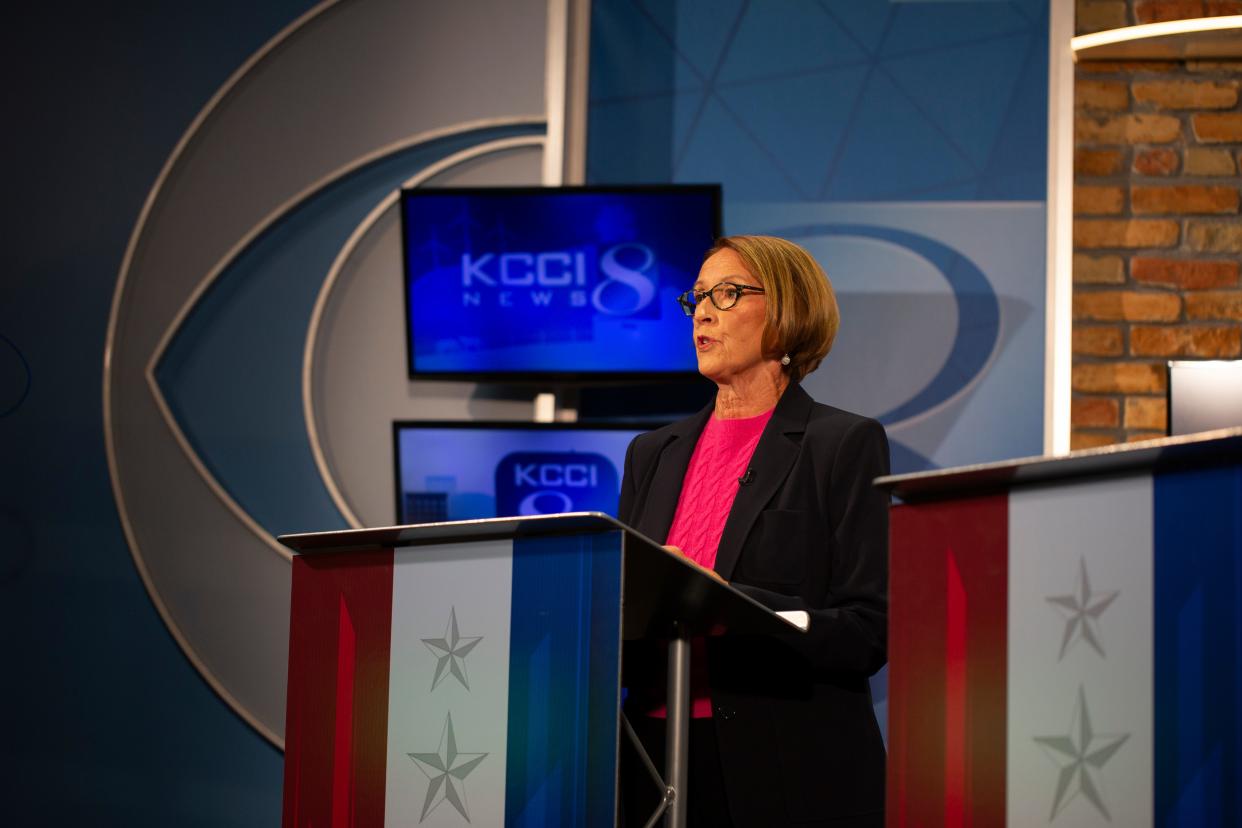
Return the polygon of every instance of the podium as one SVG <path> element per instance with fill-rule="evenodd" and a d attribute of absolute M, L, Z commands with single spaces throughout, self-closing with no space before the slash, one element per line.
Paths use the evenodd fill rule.
<path fill-rule="evenodd" d="M 660 781 L 649 758 L 645 763 L 666 794 L 650 821 L 684 827 L 686 815 L 691 636 L 797 634 L 799 627 L 605 514 L 575 513 L 290 535 L 278 539 L 296 553 L 293 564 L 283 820 L 285 826 L 456 825 L 554 826 L 613 825 L 616 821 L 618 756 L 624 739 L 641 749 L 621 714 L 621 640 L 668 639 L 666 779 Z"/>
<path fill-rule="evenodd" d="M 888 825 L 1184 825 L 1240 824 L 1242 810 L 1237 788 L 1242 763 L 1242 428 L 1136 444 L 879 479 L 903 503 L 892 508 L 890 555 Z"/>

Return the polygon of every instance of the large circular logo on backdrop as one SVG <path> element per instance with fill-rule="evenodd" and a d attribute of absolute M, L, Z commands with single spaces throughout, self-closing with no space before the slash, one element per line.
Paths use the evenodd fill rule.
<path fill-rule="evenodd" d="M 446 179 L 451 183 L 537 183 L 546 137 L 544 50 L 530 47 L 549 37 L 544 2 L 438 5 L 357 1 L 321 4 L 291 24 L 235 72 L 195 119 L 166 162 L 136 223 L 120 272 L 107 334 L 103 409 L 108 460 L 121 521 L 138 570 L 165 623 L 194 666 L 229 705 L 274 744 L 282 746 L 289 625 L 289 555 L 273 538 L 281 532 L 344 527 L 350 523 L 308 431 L 303 379 L 309 330 L 333 310 L 323 302 L 325 284 L 371 252 L 368 245 L 394 224 L 395 192 L 401 187 Z M 453 45 L 468 41 L 491 58 L 463 70 Z M 452 76 L 452 95 L 440 85 Z"/>
<path fill-rule="evenodd" d="M 118 281 L 108 332 L 103 403 L 107 452 L 121 522 L 142 579 L 167 626 L 194 666 L 227 703 L 274 744 L 282 746 L 289 628 L 289 553 L 273 539 L 279 533 L 383 524 L 391 515 L 392 422 L 401 419 L 515 419 L 526 416 L 529 402 L 426 384 L 415 401 L 406 374 L 397 193 L 401 186 L 538 184 L 548 137 L 543 50 L 529 48 L 547 38 L 546 4 L 529 0 L 503 4 L 415 4 L 359 0 L 323 4 L 289 26 L 236 72 L 196 118 L 165 164 L 135 227 Z M 969 394 L 1004 339 L 1002 306 L 979 265 L 933 234 L 857 221 L 810 221 L 772 230 L 802 242 L 825 261 L 846 269 L 864 260 L 884 278 L 838 285 L 847 322 L 833 358 L 805 383 L 823 401 L 877 414 L 892 430 Z M 661 301 L 650 273 L 654 255 L 643 245 L 623 244 L 606 251 L 590 302 L 601 312 L 623 318 Z M 512 510 L 523 514 L 557 508 L 577 480 L 568 466 L 562 477 L 539 477 L 530 491 L 514 487 Z M 463 69 L 452 44 L 468 41 L 490 60 Z M 915 468 L 928 459 L 894 438 L 895 463 Z M 884 325 L 899 325 L 905 337 L 875 337 Z M 849 383 L 847 372 L 885 382 Z M 452 95 L 439 88 L 444 77 L 453 77 Z"/>

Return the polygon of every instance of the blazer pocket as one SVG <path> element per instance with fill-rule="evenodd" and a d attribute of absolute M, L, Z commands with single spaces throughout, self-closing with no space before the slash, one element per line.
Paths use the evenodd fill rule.
<path fill-rule="evenodd" d="M 744 546 L 736 569 L 746 583 L 778 585 L 801 585 L 806 578 L 806 556 L 808 548 L 813 545 L 817 522 L 810 512 L 798 510 L 765 510 L 759 514 L 757 521 Z"/>

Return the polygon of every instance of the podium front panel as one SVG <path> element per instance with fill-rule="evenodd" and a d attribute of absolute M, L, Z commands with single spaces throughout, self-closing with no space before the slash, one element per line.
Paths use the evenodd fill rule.
<path fill-rule="evenodd" d="M 615 817 L 619 701 L 621 532 L 479 541 L 297 557 L 294 563 L 286 748 L 284 825 L 612 825 Z"/>
<path fill-rule="evenodd" d="M 1219 440 L 1188 459 L 1137 466 L 1122 448 L 1115 458 L 1075 457 L 1065 463 L 1114 460 L 1113 467 L 1057 476 L 1049 468 L 1037 482 L 984 492 L 964 485 L 937 497 L 927 480 L 915 500 L 893 508 L 891 527 L 888 824 L 894 826 L 986 824 L 1242 825 L 1242 669 L 1242 468 L 1235 443 Z"/>

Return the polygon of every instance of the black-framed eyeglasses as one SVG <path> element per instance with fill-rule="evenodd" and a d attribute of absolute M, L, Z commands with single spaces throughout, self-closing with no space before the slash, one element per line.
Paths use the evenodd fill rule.
<path fill-rule="evenodd" d="M 712 305 L 717 309 L 722 311 L 730 309 L 735 306 L 741 297 L 747 293 L 764 293 L 764 288 L 744 284 L 729 282 L 722 282 L 707 290 L 689 290 L 676 298 L 686 316 L 693 317 L 697 306 L 706 298 L 710 298 Z"/>

